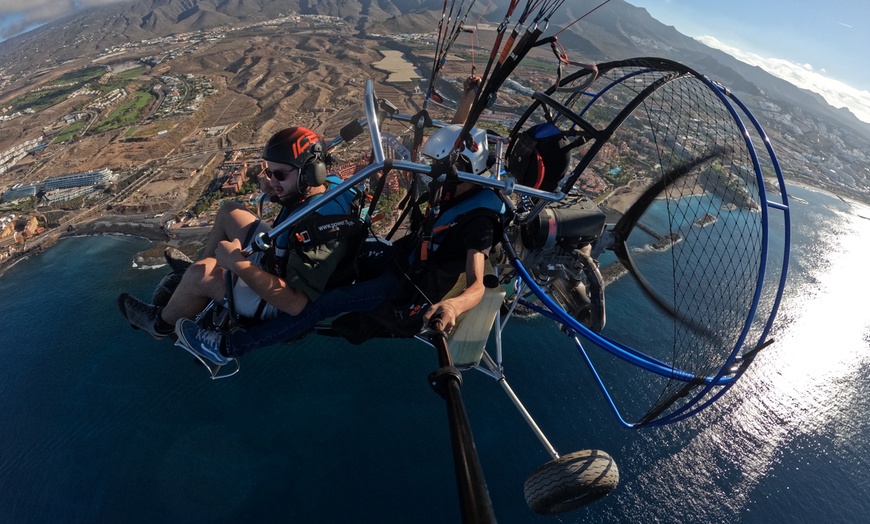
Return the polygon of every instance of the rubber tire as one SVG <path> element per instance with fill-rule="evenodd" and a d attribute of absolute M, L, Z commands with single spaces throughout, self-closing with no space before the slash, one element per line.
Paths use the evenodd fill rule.
<path fill-rule="evenodd" d="M 524 490 L 527 503 L 534 512 L 543 515 L 553 515 L 576 509 L 600 499 L 617 487 L 619 480 L 619 473 L 616 463 L 608 453 L 598 450 L 582 450 L 562 456 L 543 465 L 530 474 L 525 483 Z"/>

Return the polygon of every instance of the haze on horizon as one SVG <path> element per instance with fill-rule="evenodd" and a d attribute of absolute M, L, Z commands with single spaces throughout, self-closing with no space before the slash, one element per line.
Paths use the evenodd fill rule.
<path fill-rule="evenodd" d="M 629 4 L 647 9 L 653 17 L 708 46 L 725 52 L 746 63 L 756 66 L 799 87 L 818 93 L 833 107 L 849 109 L 860 120 L 870 123 L 870 92 L 862 86 L 870 86 L 870 74 L 855 65 L 863 63 L 863 56 L 849 57 L 870 48 L 870 4 L 858 6 L 844 0 L 831 0 L 821 9 L 814 0 L 770 0 L 760 13 L 757 0 L 735 0 L 724 5 L 710 0 L 626 0 Z M 131 0 L 0 0 L 0 42 L 54 20 L 81 10 Z M 585 0 L 592 10 L 600 0 Z M 797 29 L 805 26 L 813 28 L 814 32 Z M 782 16 L 764 16 L 768 12 Z"/>
<path fill-rule="evenodd" d="M 823 4 L 813 0 L 732 0 L 728 2 L 709 0 L 625 0 L 632 5 L 644 8 L 656 19 L 709 46 L 725 52 L 746 63 L 760 68 L 799 87 L 819 94 L 834 108 L 847 108 L 860 120 L 870 123 L 870 70 L 864 67 L 865 53 L 870 47 L 870 3 L 856 0 L 830 0 Z"/>
<path fill-rule="evenodd" d="M 0 0 L 0 42 L 7 39 L 38 27 L 44 24 L 82 10 L 117 3 L 130 2 L 130 0 Z"/>

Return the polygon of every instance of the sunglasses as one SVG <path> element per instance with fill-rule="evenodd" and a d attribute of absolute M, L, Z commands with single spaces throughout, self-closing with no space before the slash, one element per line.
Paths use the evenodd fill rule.
<path fill-rule="evenodd" d="M 269 178 L 273 178 L 278 181 L 282 182 L 294 172 L 299 170 L 297 168 L 293 168 L 290 170 L 282 170 L 280 169 L 276 170 L 272 170 L 267 167 L 264 171 Z"/>

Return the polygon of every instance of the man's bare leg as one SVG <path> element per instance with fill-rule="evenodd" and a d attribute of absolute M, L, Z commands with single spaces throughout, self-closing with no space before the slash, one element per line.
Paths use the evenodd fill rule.
<path fill-rule="evenodd" d="M 238 239 L 243 242 L 250 226 L 257 221 L 257 217 L 249 211 L 241 204 L 234 202 L 228 202 L 220 207 L 215 217 L 215 222 L 204 247 L 201 258 L 214 258 L 217 246 L 220 241 Z"/>
<path fill-rule="evenodd" d="M 173 325 L 180 318 L 193 318 L 203 310 L 211 300 L 221 300 L 226 293 L 225 270 L 219 266 L 214 258 L 207 258 L 193 264 L 186 272 L 174 293 L 160 315 L 161 319 L 168 324 Z"/>

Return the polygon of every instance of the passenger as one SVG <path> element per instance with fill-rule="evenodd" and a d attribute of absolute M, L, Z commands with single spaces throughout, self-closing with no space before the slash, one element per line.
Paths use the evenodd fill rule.
<path fill-rule="evenodd" d="M 183 321 L 196 317 L 212 300 L 221 301 L 227 296 L 226 271 L 232 272 L 234 302 L 237 313 L 254 321 L 268 320 L 284 314 L 313 324 L 314 304 L 321 296 L 348 252 L 349 239 L 357 232 L 335 229 L 313 245 L 291 244 L 291 232 L 286 232 L 275 240 L 275 252 L 257 252 L 247 258 L 241 252 L 258 234 L 269 231 L 269 227 L 240 204 L 228 203 L 221 207 L 204 248 L 204 258 L 184 269 L 184 261 L 172 260 L 175 273 L 183 271 L 183 277 L 165 306 L 145 303 L 124 292 L 118 298 L 118 305 L 123 315 L 134 328 L 141 328 L 159 340 L 176 331 L 181 342 L 219 364 L 227 363 L 226 342 L 214 336 L 212 332 L 188 329 L 195 323 Z M 268 140 L 262 156 L 267 163 L 266 175 L 275 199 L 283 206 L 274 225 L 286 219 L 296 207 L 326 191 L 325 153 L 321 138 L 311 130 L 301 127 L 291 127 L 278 132 Z M 351 202 L 347 199 L 337 198 L 320 209 L 320 215 L 349 215 Z M 298 233 L 310 222 L 306 219 L 292 231 Z"/>
<path fill-rule="evenodd" d="M 427 284 L 438 301 L 426 309 L 422 319 L 423 326 L 434 318 L 440 318 L 443 330 L 449 333 L 454 327 L 459 316 L 475 307 L 480 301 L 485 290 L 483 279 L 486 260 L 501 233 L 501 215 L 506 211 L 496 192 L 468 182 L 460 182 L 442 194 L 437 209 L 438 216 L 433 218 L 436 239 L 425 246 L 417 245 L 418 250 L 429 249 L 432 256 L 416 254 L 428 260 L 417 260 L 414 277 L 417 296 L 423 291 L 422 285 Z M 472 74 L 464 82 L 459 104 L 450 125 L 434 133 L 423 146 L 422 154 L 436 161 L 443 161 L 450 155 L 464 123 L 480 90 L 482 78 Z M 472 127 L 471 137 L 479 149 L 475 152 L 466 147 L 459 153 L 457 169 L 479 175 L 484 175 L 489 166 L 489 153 L 485 131 Z M 459 294 L 450 298 L 445 298 L 465 272 L 465 287 Z M 413 243 L 418 244 L 424 228 L 422 223 L 413 228 Z"/>
<path fill-rule="evenodd" d="M 412 337 L 432 320 L 438 318 L 444 331 L 449 333 L 454 327 L 459 316 L 475 307 L 480 301 L 485 291 L 484 280 L 487 257 L 501 235 L 504 204 L 496 192 L 470 182 L 460 182 L 452 184 L 448 181 L 427 216 L 413 221 L 410 234 L 395 242 L 410 252 L 410 260 L 399 291 L 376 311 L 365 313 L 355 312 L 344 315 L 332 323 L 334 331 L 356 344 L 371 338 L 388 336 Z M 489 154 L 484 129 L 472 128 L 471 133 L 474 145 L 462 147 L 457 159 L 457 170 L 485 176 Z M 437 163 L 450 159 L 462 125 L 449 125 L 435 132 L 423 146 L 421 153 Z M 454 289 L 463 274 L 466 280 L 460 289 Z"/>
<path fill-rule="evenodd" d="M 334 332 L 357 344 L 374 337 L 413 337 L 433 319 L 439 319 L 443 330 L 448 333 L 453 330 L 459 317 L 479 304 L 485 292 L 484 279 L 488 255 L 501 238 L 505 206 L 496 192 L 470 182 L 453 182 L 448 180 L 426 216 L 413 218 L 409 234 L 396 241 L 408 263 L 403 265 L 398 285 L 389 300 L 370 311 L 359 309 L 341 316 L 332 323 Z M 422 147 L 421 154 L 436 164 L 443 164 L 454 158 L 457 140 L 481 87 L 482 78 L 473 74 L 464 81 L 462 94 L 451 124 L 433 133 Z M 455 155 L 456 165 L 448 167 L 486 177 L 490 162 L 486 130 L 471 128 L 471 140 Z"/>

